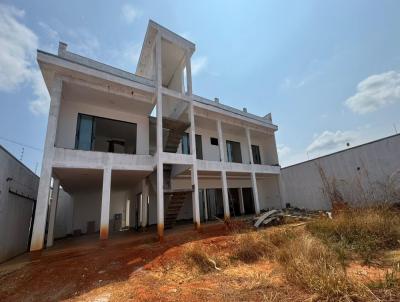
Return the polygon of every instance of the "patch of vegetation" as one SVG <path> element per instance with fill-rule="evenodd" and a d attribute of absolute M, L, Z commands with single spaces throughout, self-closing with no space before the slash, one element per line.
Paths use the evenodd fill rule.
<path fill-rule="evenodd" d="M 203 274 L 211 272 L 216 270 L 217 269 L 217 264 L 215 260 L 211 259 L 207 253 L 204 248 L 198 245 L 192 245 L 185 249 L 184 254 L 183 256 L 184 260 L 188 266 L 196 268 L 199 272 Z"/>
<path fill-rule="evenodd" d="M 311 222 L 307 224 L 307 228 L 312 234 L 321 239 L 335 250 L 342 258 L 346 257 L 345 250 L 353 251 L 360 255 L 366 262 L 370 262 L 376 255 L 380 251 L 387 249 L 395 248 L 400 246 L 400 216 L 398 211 L 393 209 L 387 205 L 377 205 L 364 208 L 351 208 L 343 210 L 333 219 L 322 218 Z"/>
<path fill-rule="evenodd" d="M 276 259 L 281 265 L 284 270 L 288 280 L 329 301 L 351 301 L 356 298 L 365 297 L 367 294 L 364 289 L 349 280 L 336 254 L 320 241 L 303 231 L 297 233 L 296 238 L 281 235 L 280 239 L 287 238 L 286 242 L 279 240 L 279 247 L 276 251 Z"/>
<path fill-rule="evenodd" d="M 385 278 L 381 280 L 375 282 L 371 282 L 368 286 L 375 294 L 377 296 L 381 299 L 385 301 L 400 301 L 400 263 L 395 263 L 392 268 L 386 271 Z"/>
<path fill-rule="evenodd" d="M 267 255 L 267 253 L 271 252 L 271 244 L 261 236 L 258 236 L 255 232 L 243 234 L 238 236 L 238 239 L 234 250 L 231 258 L 237 260 L 241 261 L 245 263 L 250 263 L 255 262 Z"/>

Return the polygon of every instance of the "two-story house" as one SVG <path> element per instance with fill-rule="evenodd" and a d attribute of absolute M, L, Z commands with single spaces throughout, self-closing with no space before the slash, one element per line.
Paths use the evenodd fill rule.
<path fill-rule="evenodd" d="M 38 50 L 37 59 L 51 98 L 44 152 L 31 245 L 31 251 L 42 249 L 46 238 L 47 247 L 52 245 L 58 192 L 60 186 L 73 198 L 73 229 L 78 233 L 100 233 L 100 239 L 107 239 L 110 233 L 125 229 L 156 225 L 160 241 L 166 228 L 170 228 L 178 221 L 190 220 L 199 228 L 202 222 L 215 219 L 258 213 L 263 209 L 281 207 L 280 190 L 280 170 L 274 133 L 278 127 L 272 123 L 270 114 L 259 116 L 221 104 L 218 99 L 209 100 L 192 93 L 191 58 L 196 48 L 193 43 L 150 20 L 135 73 L 127 72 L 68 51 L 65 43 L 60 43 L 57 55 Z M 53 189 L 52 199 L 48 196 L 52 185 Z M 264 104 L 260 102 L 260 112 L 263 108 Z"/>

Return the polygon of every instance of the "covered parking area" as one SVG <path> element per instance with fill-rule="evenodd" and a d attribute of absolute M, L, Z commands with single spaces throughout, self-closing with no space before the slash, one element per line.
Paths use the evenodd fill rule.
<path fill-rule="evenodd" d="M 47 224 L 46 247 L 54 245 L 54 230 L 62 228 L 69 229 L 60 239 L 73 237 L 80 238 L 77 242 L 81 242 L 87 239 L 91 241 L 94 237 L 104 239 L 117 236 L 122 233 L 133 233 L 140 227 L 147 226 L 149 222 L 148 217 L 153 209 L 150 204 L 149 189 L 147 178 L 152 171 L 118 170 L 112 170 L 77 168 L 53 168 L 53 187 L 49 205 Z M 60 188 L 68 194 L 70 198 L 68 203 L 60 196 Z M 66 228 L 65 223 L 73 227 Z M 56 240 L 57 245 L 63 240 Z"/>

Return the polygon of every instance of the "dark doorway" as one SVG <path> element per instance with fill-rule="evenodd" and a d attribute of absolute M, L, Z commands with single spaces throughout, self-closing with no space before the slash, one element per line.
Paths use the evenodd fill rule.
<path fill-rule="evenodd" d="M 229 196 L 230 207 L 231 215 L 234 216 L 239 216 L 241 215 L 240 210 L 239 191 L 237 188 L 229 188 L 228 192 Z"/>
<path fill-rule="evenodd" d="M 255 212 L 252 188 L 244 188 L 242 189 L 243 195 L 243 200 L 245 212 L 245 214 L 254 214 Z"/>
<path fill-rule="evenodd" d="M 215 217 L 222 218 L 224 217 L 223 199 L 222 194 L 222 189 L 207 189 L 208 212 L 208 219 L 211 220 L 215 220 Z"/>
<path fill-rule="evenodd" d="M 137 194 L 136 200 L 134 208 L 134 218 L 135 216 L 134 228 L 137 230 L 139 228 L 140 212 L 139 214 L 142 198 L 142 193 L 138 193 L 140 194 Z"/>

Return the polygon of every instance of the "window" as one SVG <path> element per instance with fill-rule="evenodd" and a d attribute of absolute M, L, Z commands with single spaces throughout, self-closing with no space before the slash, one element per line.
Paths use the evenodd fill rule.
<path fill-rule="evenodd" d="M 229 162 L 242 163 L 242 160 L 240 143 L 238 142 L 231 141 L 227 140 L 226 142 L 227 156 L 227 161 Z"/>
<path fill-rule="evenodd" d="M 199 159 L 203 159 L 202 144 L 202 142 L 201 135 L 196 134 L 195 141 L 196 139 L 196 158 Z"/>
<path fill-rule="evenodd" d="M 189 133 L 184 133 L 184 134 L 182 138 L 182 154 L 190 154 L 190 144 Z M 196 134 L 195 136 L 196 146 L 196 158 L 199 159 L 203 159 L 201 135 Z"/>
<path fill-rule="evenodd" d="M 137 125 L 134 123 L 114 120 L 106 118 L 92 116 L 78 113 L 76 137 L 75 144 L 75 149 L 82 150 L 88 150 L 115 153 L 119 153 L 136 154 L 136 147 Z"/>
<path fill-rule="evenodd" d="M 211 137 L 210 140 L 211 145 L 218 145 L 218 139 L 213 137 Z"/>
<path fill-rule="evenodd" d="M 259 146 L 257 145 L 253 145 L 251 146 L 253 159 L 254 164 L 261 164 L 261 160 Z"/>
<path fill-rule="evenodd" d="M 188 133 L 184 133 L 183 137 L 182 138 L 182 154 L 190 154 L 190 148 L 189 135 Z"/>
<path fill-rule="evenodd" d="M 93 126 L 94 122 L 92 116 L 82 114 L 78 114 L 77 130 L 76 135 L 76 139 L 75 148 L 81 150 L 85 150 L 87 151 L 92 150 L 93 144 Z"/>

